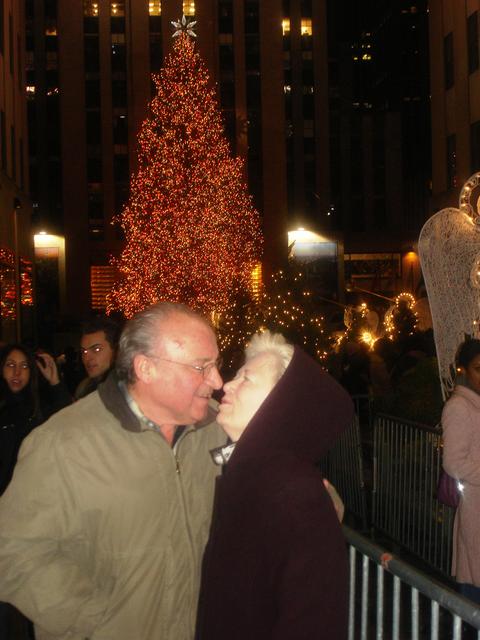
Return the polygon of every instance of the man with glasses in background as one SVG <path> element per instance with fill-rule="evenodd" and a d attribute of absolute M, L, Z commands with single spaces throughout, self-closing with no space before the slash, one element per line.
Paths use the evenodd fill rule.
<path fill-rule="evenodd" d="M 92 318 L 83 324 L 80 343 L 80 351 L 81 359 L 87 375 L 78 385 L 75 391 L 74 396 L 77 400 L 96 390 L 99 384 L 105 380 L 113 366 L 120 332 L 117 323 L 108 317 L 99 315 Z"/>
<path fill-rule="evenodd" d="M 218 349 L 214 331 L 206 319 L 181 304 L 159 303 L 139 313 L 128 322 L 120 339 L 115 369 L 97 391 L 52 417 L 25 441 L 13 480 L 0 502 L 0 600 L 11 602 L 35 623 L 36 640 L 191 640 L 193 636 L 202 555 L 209 531 L 215 479 L 220 467 L 215 465 L 209 451 L 225 444 L 225 436 L 214 421 L 215 405 L 211 394 L 222 387 Z"/>

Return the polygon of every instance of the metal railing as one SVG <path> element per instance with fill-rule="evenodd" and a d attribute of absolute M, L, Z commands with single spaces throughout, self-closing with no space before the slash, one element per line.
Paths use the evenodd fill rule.
<path fill-rule="evenodd" d="M 332 449 L 322 460 L 319 466 L 323 475 L 334 485 L 341 496 L 346 508 L 350 513 L 355 515 L 360 521 L 362 529 L 368 529 L 368 520 L 366 494 L 363 465 L 363 457 L 358 414 L 356 414 L 350 427 L 345 431 Z"/>
<path fill-rule="evenodd" d="M 380 415 L 375 418 L 374 437 L 374 483 L 372 501 L 372 525 L 397 543 L 422 559 L 438 570 L 448 575 L 450 568 L 454 511 L 438 502 L 436 498 L 436 490 L 441 464 L 442 447 L 440 430 L 404 420 Z"/>
<path fill-rule="evenodd" d="M 343 526 L 344 533 L 350 548 L 349 640 L 365 640 L 369 638 L 399 640 L 405 638 L 439 640 L 461 640 L 467 631 L 469 638 L 480 639 L 480 607 L 385 551 L 349 527 Z"/>

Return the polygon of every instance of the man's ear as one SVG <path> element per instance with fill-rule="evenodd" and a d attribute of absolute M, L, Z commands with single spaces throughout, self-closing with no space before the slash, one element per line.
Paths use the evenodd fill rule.
<path fill-rule="evenodd" d="M 134 356 L 133 365 L 136 377 L 138 379 L 145 383 L 149 383 L 152 379 L 154 372 L 154 366 L 152 362 L 148 357 L 143 354 L 138 354 Z"/>

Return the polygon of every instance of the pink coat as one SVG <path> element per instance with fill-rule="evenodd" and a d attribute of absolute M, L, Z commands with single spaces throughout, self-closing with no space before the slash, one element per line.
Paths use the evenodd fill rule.
<path fill-rule="evenodd" d="M 442 416 L 443 437 L 444 441 L 443 465 L 448 474 L 460 480 L 464 485 L 463 494 L 455 516 L 452 567 L 452 574 L 458 582 L 472 584 L 480 588 L 480 395 L 465 386 L 457 385 L 451 397 L 445 405 Z"/>

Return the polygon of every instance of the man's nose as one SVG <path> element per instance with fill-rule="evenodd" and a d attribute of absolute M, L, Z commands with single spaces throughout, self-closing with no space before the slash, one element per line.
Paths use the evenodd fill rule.
<path fill-rule="evenodd" d="M 212 388 L 217 390 L 221 388 L 223 384 L 223 381 L 218 369 L 217 366 L 213 366 L 208 372 L 208 374 L 205 379 L 205 380 Z"/>

